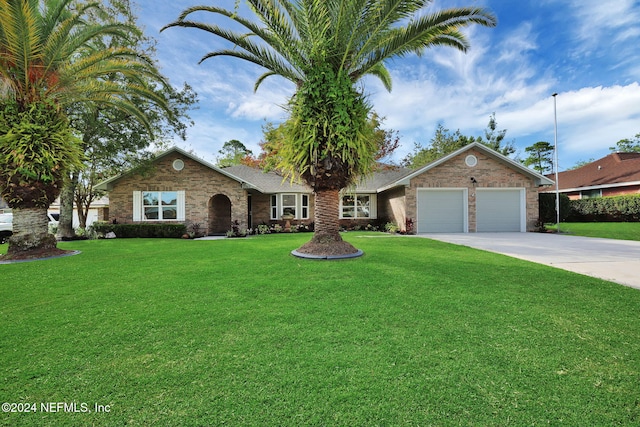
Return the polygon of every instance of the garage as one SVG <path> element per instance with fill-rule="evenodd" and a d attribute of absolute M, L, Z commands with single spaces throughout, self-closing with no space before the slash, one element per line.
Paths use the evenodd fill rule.
<path fill-rule="evenodd" d="M 452 188 L 448 189 L 419 189 L 417 195 L 417 233 L 450 233 L 467 232 L 468 228 L 467 217 L 467 189 L 459 189 Z"/>
<path fill-rule="evenodd" d="M 476 226 L 477 232 L 518 232 L 525 231 L 525 203 L 524 199 L 525 193 L 524 189 L 482 189 L 478 188 L 476 192 Z"/>

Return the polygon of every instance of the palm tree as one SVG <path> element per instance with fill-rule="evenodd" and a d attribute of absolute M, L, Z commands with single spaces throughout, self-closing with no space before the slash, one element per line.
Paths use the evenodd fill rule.
<path fill-rule="evenodd" d="M 81 105 L 109 105 L 126 112 L 134 119 L 143 123 L 151 130 L 144 112 L 128 100 L 131 95 L 144 97 L 161 106 L 166 105 L 166 101 L 150 88 L 148 82 L 166 84 L 151 61 L 129 48 L 94 49 L 95 40 L 111 36 L 125 37 L 137 29 L 125 24 L 116 23 L 100 25 L 90 23 L 89 15 L 101 13 L 100 3 L 80 3 L 73 0 L 0 0 L 0 194 L 14 211 L 13 231 L 7 255 L 11 257 L 24 257 L 37 252 L 56 250 L 56 240 L 48 231 L 47 208 L 58 195 L 63 181 L 70 168 L 81 167 L 81 151 L 66 114 L 66 109 Z M 124 76 L 113 80 L 113 75 Z"/>
<path fill-rule="evenodd" d="M 185 27 L 201 29 L 229 41 L 233 47 L 213 51 L 203 56 L 202 61 L 218 56 L 229 56 L 245 60 L 263 67 L 267 70 L 255 83 L 256 90 L 267 77 L 279 75 L 295 83 L 296 91 L 289 102 L 290 116 L 285 125 L 285 141 L 279 151 L 280 167 L 288 176 L 299 177 L 312 187 L 316 196 L 315 231 L 312 241 L 297 250 L 300 254 L 333 255 L 355 253 L 356 249 L 342 240 L 339 233 L 339 192 L 372 169 L 376 148 L 369 119 L 371 108 L 356 84 L 365 75 L 377 76 L 387 89 L 391 91 L 391 76 L 384 64 L 387 59 L 422 53 L 425 49 L 435 46 L 448 46 L 464 51 L 469 47 L 461 28 L 473 24 L 493 26 L 497 23 L 493 15 L 481 8 L 454 8 L 427 14 L 424 9 L 432 2 L 428 0 L 246 0 L 255 17 L 249 18 L 242 17 L 239 10 L 229 10 L 214 6 L 197 6 L 186 9 L 177 20 L 164 27 Z M 204 11 L 226 18 L 247 31 L 237 31 L 216 25 L 188 20 L 190 14 Z"/>

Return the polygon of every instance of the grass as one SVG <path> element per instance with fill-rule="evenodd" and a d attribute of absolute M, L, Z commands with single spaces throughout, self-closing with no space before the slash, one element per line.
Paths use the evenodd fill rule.
<path fill-rule="evenodd" d="M 640 222 L 591 222 L 587 223 L 561 223 L 560 228 L 562 233 L 581 236 L 617 239 L 622 240 L 633 240 L 640 241 Z M 554 224 L 546 227 L 555 231 L 556 226 Z"/>
<path fill-rule="evenodd" d="M 0 425 L 16 426 L 285 425 L 373 426 L 378 425 L 467 426 L 544 425 L 640 425 L 640 291 L 612 283 L 507 257 L 425 239 L 349 232 L 345 238 L 366 252 L 363 258 L 330 262 L 294 259 L 288 252 L 308 239 L 310 235 L 284 235 L 214 241 L 124 239 L 59 243 L 61 248 L 82 250 L 79 256 L 0 266 L 0 402 L 38 403 L 38 413 L 0 413 Z M 74 402 L 79 406 L 108 405 L 109 413 L 41 412 L 42 402 Z"/>

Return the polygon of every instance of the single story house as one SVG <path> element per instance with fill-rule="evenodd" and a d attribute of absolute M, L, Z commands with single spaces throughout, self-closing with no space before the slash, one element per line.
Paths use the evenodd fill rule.
<path fill-rule="evenodd" d="M 472 143 L 438 160 L 418 169 L 394 168 L 377 172 L 351 190 L 344 192 L 340 205 L 340 221 L 346 227 L 378 223 L 393 222 L 405 232 L 409 223 L 413 233 L 446 232 L 533 231 L 538 217 L 538 188 L 543 185 L 552 185 L 553 181 L 478 143 Z M 102 182 L 97 188 L 109 191 L 109 220 L 124 223 L 147 222 L 179 222 L 199 225 L 209 234 L 223 233 L 230 229 L 232 222 L 238 221 L 240 228 L 252 228 L 262 224 L 284 223 L 282 217 L 286 214 L 293 216 L 292 224 L 305 224 L 313 222 L 315 205 L 311 189 L 305 185 L 287 180 L 273 172 L 266 173 L 243 165 L 219 168 L 179 148 L 172 148 L 156 157 L 151 170 L 141 174 L 131 170 Z"/>
<path fill-rule="evenodd" d="M 640 194 L 640 153 L 612 153 L 602 158 L 575 169 L 558 173 L 558 191 L 565 194 L 572 200 L 579 199 L 597 197 L 615 196 L 629 194 Z M 549 179 L 554 177 L 548 174 Z"/>

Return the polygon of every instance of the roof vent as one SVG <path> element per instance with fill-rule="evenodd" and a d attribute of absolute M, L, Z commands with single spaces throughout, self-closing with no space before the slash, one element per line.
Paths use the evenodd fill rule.
<path fill-rule="evenodd" d="M 602 166 L 598 165 L 598 170 L 601 170 L 602 168 Z"/>

